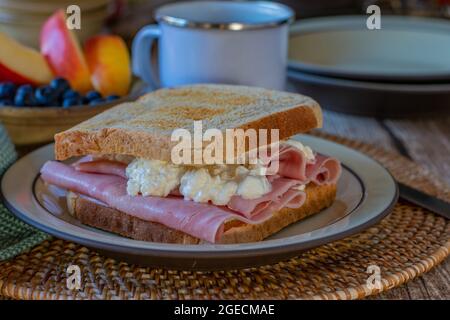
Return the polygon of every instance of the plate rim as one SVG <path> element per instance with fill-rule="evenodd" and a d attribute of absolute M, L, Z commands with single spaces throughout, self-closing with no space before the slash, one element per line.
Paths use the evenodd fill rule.
<path fill-rule="evenodd" d="M 295 236 L 287 237 L 294 241 L 290 243 L 283 243 L 287 238 L 269 240 L 252 243 L 236 244 L 209 244 L 200 246 L 196 245 L 192 245 L 166 244 L 147 242 L 147 244 L 153 244 L 153 247 L 138 247 L 126 245 L 109 244 L 103 241 L 94 240 L 74 234 L 64 230 L 60 230 L 54 226 L 48 226 L 20 211 L 4 196 L 4 182 L 6 174 L 14 165 L 9 168 L 2 177 L 0 191 L 0 195 L 6 206 L 15 216 L 29 224 L 57 237 L 94 248 L 127 254 L 137 254 L 141 255 L 158 254 L 159 257 L 165 257 L 177 259 L 182 258 L 194 259 L 211 258 L 211 254 L 220 254 L 221 258 L 231 257 L 238 258 L 249 254 L 256 255 L 269 255 L 274 254 L 278 255 L 306 250 L 315 247 L 340 239 L 350 236 L 368 228 L 382 219 L 391 212 L 397 202 L 399 194 L 397 183 L 390 172 L 377 161 L 358 151 L 343 145 L 328 140 L 313 136 L 309 137 L 337 145 L 341 148 L 355 152 L 367 159 L 377 164 L 380 168 L 386 172 L 394 187 L 394 193 L 389 203 L 384 207 L 383 211 L 372 215 L 368 220 L 346 229 L 335 233 L 310 240 L 299 242 L 295 242 Z M 43 152 L 43 149 L 50 148 L 52 144 L 48 144 L 32 152 L 19 160 L 25 161 L 26 157 L 36 156 L 37 152 Z M 350 167 L 348 167 L 355 176 L 362 182 L 361 177 Z M 260 246 L 261 242 L 267 244 L 270 242 L 276 245 L 268 246 Z M 33 184 L 38 175 L 32 178 Z M 34 192 L 30 191 L 31 194 L 34 200 Z M 335 220 L 331 225 L 338 223 Z M 65 224 L 70 222 L 63 221 Z"/>
<path fill-rule="evenodd" d="M 388 82 L 399 83 L 403 82 L 410 83 L 429 83 L 446 81 L 450 81 L 450 72 L 436 72 L 384 74 L 363 71 L 347 70 L 340 70 L 315 64 L 302 62 L 288 58 L 288 69 L 295 71 L 317 75 L 351 80 Z M 294 36 L 300 34 L 309 34 L 326 30 L 330 30 L 331 27 L 343 30 L 360 30 L 361 21 L 366 21 L 367 16 L 359 15 L 345 15 L 343 16 L 321 17 L 309 18 L 298 21 L 291 25 L 289 31 L 289 39 Z M 397 30 L 406 29 L 411 31 L 417 29 L 418 25 L 428 30 L 434 31 L 438 30 L 445 34 L 446 31 L 450 32 L 450 24 L 445 19 L 435 18 L 413 17 L 401 17 L 393 15 L 383 15 L 382 20 L 383 25 Z"/>
<path fill-rule="evenodd" d="M 420 94 L 450 92 L 450 83 L 427 83 L 423 84 L 415 83 L 392 83 L 368 81 L 357 79 L 351 79 L 338 77 L 334 77 L 304 72 L 297 70 L 291 69 L 287 71 L 287 78 L 302 81 L 303 78 L 315 83 L 353 88 L 368 90 L 384 91 L 398 93 L 422 93 Z"/>

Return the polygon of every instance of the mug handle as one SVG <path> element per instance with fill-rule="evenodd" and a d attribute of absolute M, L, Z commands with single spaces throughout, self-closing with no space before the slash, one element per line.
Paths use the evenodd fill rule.
<path fill-rule="evenodd" d="M 161 36 L 161 31 L 158 25 L 151 25 L 144 27 L 138 32 L 133 40 L 132 47 L 132 65 L 133 73 L 155 88 L 159 88 L 159 82 L 156 75 L 156 71 L 155 71 L 149 55 L 151 55 L 151 50 L 153 42 Z"/>

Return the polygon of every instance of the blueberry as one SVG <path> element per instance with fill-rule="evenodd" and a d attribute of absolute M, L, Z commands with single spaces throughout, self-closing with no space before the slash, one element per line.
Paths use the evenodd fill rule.
<path fill-rule="evenodd" d="M 5 82 L 0 84 L 0 98 L 7 98 L 11 99 L 13 98 L 15 93 L 16 87 L 13 82 Z"/>
<path fill-rule="evenodd" d="M 43 106 L 48 106 L 55 105 L 55 101 L 57 98 L 57 93 L 55 89 L 49 86 L 43 86 L 38 88 L 37 88 L 35 92 L 35 98 L 38 105 Z"/>
<path fill-rule="evenodd" d="M 16 94 L 15 98 L 14 99 L 14 105 L 17 106 L 32 106 L 32 95 L 28 94 Z"/>
<path fill-rule="evenodd" d="M 33 87 L 31 85 L 27 84 L 19 86 L 16 92 L 16 96 L 17 94 L 32 93 L 33 91 Z"/>
<path fill-rule="evenodd" d="M 37 105 L 37 102 L 34 96 L 33 86 L 29 85 L 21 85 L 17 90 L 14 99 L 14 105 L 19 106 L 32 106 Z"/>
<path fill-rule="evenodd" d="M 108 102 L 110 102 L 116 100 L 120 98 L 118 95 L 110 95 L 104 99 Z"/>
<path fill-rule="evenodd" d="M 95 106 L 101 104 L 105 102 L 105 100 L 101 98 L 99 98 L 97 99 L 91 100 L 89 103 L 90 106 Z"/>
<path fill-rule="evenodd" d="M 66 79 L 58 77 L 60 78 L 58 78 L 53 79 L 50 83 L 50 87 L 51 87 L 56 90 L 59 94 L 61 94 L 67 90 L 70 89 L 70 85 L 68 81 Z"/>
<path fill-rule="evenodd" d="M 16 94 L 14 100 L 14 105 L 17 106 L 25 106 L 25 101 L 24 101 L 25 99 L 23 94 Z"/>
<path fill-rule="evenodd" d="M 88 102 L 90 102 L 97 99 L 101 99 L 102 98 L 101 94 L 97 91 L 90 91 L 86 94 L 85 98 L 86 98 Z"/>
<path fill-rule="evenodd" d="M 81 99 L 81 95 L 76 91 L 72 89 L 68 89 L 70 90 L 67 90 L 63 93 L 62 98 L 64 100 L 70 98 L 74 98 Z"/>
<path fill-rule="evenodd" d="M 77 97 L 70 97 L 63 100 L 62 105 L 63 108 L 67 108 L 73 106 L 82 104 L 81 98 Z"/>

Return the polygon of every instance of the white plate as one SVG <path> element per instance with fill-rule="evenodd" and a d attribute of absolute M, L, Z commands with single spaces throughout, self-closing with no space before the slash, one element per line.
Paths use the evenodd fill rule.
<path fill-rule="evenodd" d="M 225 269 L 269 264 L 298 255 L 302 251 L 351 235 L 374 224 L 390 212 L 397 200 L 398 195 L 397 186 L 391 175 L 377 162 L 358 152 L 338 144 L 311 136 L 301 135 L 296 137 L 317 151 L 340 159 L 344 165 L 343 175 L 339 181 L 336 201 L 330 208 L 288 227 L 264 241 L 253 243 L 222 245 L 207 244 L 193 245 L 165 244 L 133 240 L 99 230 L 83 225 L 69 216 L 63 202 L 57 199 L 57 194 L 42 186 L 39 176 L 39 170 L 46 161 L 53 159 L 53 145 L 48 145 L 37 150 L 20 159 L 5 174 L 1 183 L 1 189 L 7 207 L 19 218 L 32 225 L 57 237 L 73 241 L 98 250 L 108 255 L 138 264 L 181 269 Z"/>
<path fill-rule="evenodd" d="M 314 74 L 352 79 L 367 80 L 405 82 L 450 81 L 450 21 L 442 19 L 420 18 L 381 15 L 381 30 L 368 30 L 366 24 L 367 16 L 347 16 L 316 18 L 301 20 L 291 26 L 289 48 L 289 67 L 293 70 Z"/>

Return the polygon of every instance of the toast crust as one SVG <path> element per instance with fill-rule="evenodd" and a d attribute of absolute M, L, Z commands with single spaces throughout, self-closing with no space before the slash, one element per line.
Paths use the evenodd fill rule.
<path fill-rule="evenodd" d="M 55 155 L 57 160 L 64 160 L 72 157 L 90 154 L 120 154 L 155 160 L 170 161 L 172 147 L 179 142 L 171 142 L 171 134 L 174 129 L 183 128 L 192 131 L 193 121 L 202 120 L 204 129 L 215 128 L 223 132 L 227 129 L 279 129 L 279 139 L 284 140 L 295 134 L 305 132 L 322 126 L 322 115 L 320 107 L 314 100 L 303 95 L 242 86 L 220 85 L 194 85 L 172 89 L 161 89 L 142 96 L 135 102 L 121 104 L 98 115 L 68 130 L 55 135 Z"/>
<path fill-rule="evenodd" d="M 67 196 L 67 201 L 69 212 L 82 223 L 103 230 L 119 234 L 123 236 L 137 240 L 168 243 L 189 244 L 199 244 L 203 242 L 202 240 L 177 230 L 165 226 L 159 223 L 146 221 L 132 216 L 111 208 L 103 206 L 78 195 L 70 191 Z M 252 225 L 234 221 L 229 222 L 225 224 L 225 231 L 220 243 L 227 244 L 253 242 L 260 241 L 277 232 L 291 224 L 319 212 L 332 204 L 336 195 L 336 184 L 318 186 L 310 183 L 306 188 L 307 197 L 303 206 L 297 209 L 285 208 L 277 212 L 268 220 L 260 224 Z"/>

